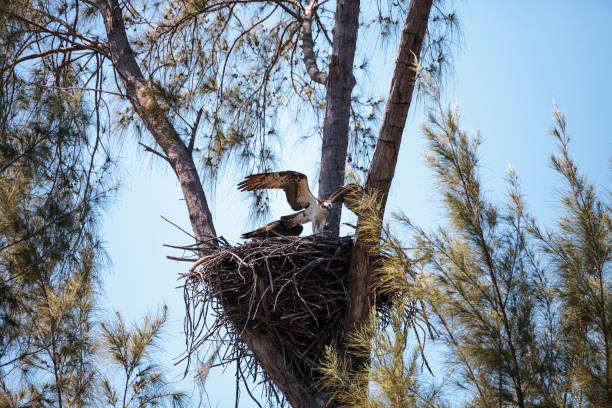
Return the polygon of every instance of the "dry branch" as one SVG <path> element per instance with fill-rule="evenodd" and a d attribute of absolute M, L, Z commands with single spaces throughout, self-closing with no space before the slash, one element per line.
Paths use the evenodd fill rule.
<path fill-rule="evenodd" d="M 302 34 L 302 45 L 304 56 L 303 60 L 308 74 L 313 81 L 322 84 L 326 84 L 328 75 L 324 72 L 320 71 L 317 65 L 316 55 L 314 49 L 314 41 L 312 33 L 312 21 L 316 5 L 314 0 L 312 0 L 309 5 L 305 10 L 301 18 Z"/>

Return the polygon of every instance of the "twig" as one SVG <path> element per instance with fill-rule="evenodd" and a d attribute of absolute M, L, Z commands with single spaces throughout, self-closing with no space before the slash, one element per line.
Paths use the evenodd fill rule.
<path fill-rule="evenodd" d="M 188 152 L 191 153 L 193 152 L 194 145 L 197 132 L 201 118 L 204 108 L 202 107 L 198 110 L 197 114 L 196 119 L 192 127 L 191 128 L 191 135 L 188 146 Z"/>
<path fill-rule="evenodd" d="M 140 142 L 137 143 L 142 146 L 145 150 L 146 151 L 154 154 L 160 157 L 166 161 L 170 163 L 170 159 L 165 155 L 150 147 Z"/>

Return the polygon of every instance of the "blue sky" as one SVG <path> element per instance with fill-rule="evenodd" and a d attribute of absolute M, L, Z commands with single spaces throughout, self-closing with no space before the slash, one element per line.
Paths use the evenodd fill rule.
<path fill-rule="evenodd" d="M 509 162 L 518 174 L 529 209 L 544 226 L 550 226 L 558 209 L 556 198 L 560 180 L 549 166 L 550 154 L 557 148 L 551 135 L 553 99 L 567 116 L 571 154 L 600 192 L 609 193 L 612 143 L 608 122 L 612 115 L 610 74 L 612 70 L 609 24 L 612 13 L 612 2 L 605 0 L 574 1 L 570 0 L 517 0 L 513 1 L 476 0 L 455 2 L 464 34 L 453 72 L 443 93 L 450 104 L 459 103 L 463 128 L 480 132 L 484 142 L 480 150 L 482 177 L 486 193 L 500 200 L 505 190 L 503 179 Z M 190 244 L 190 238 L 163 220 L 163 215 L 190 231 L 186 210 L 173 174 L 161 163 L 156 163 L 145 153 L 137 151 L 134 139 L 124 143 L 120 167 L 123 186 L 117 201 L 108 211 L 102 232 L 111 264 L 105 282 L 105 303 L 108 310 L 120 310 L 128 320 L 134 320 L 165 303 L 169 306 L 169 319 L 164 340 L 163 364 L 171 365 L 184 348 L 182 325 L 184 313 L 182 294 L 177 278 L 189 265 L 166 260 L 166 255 L 177 255 L 162 244 Z M 424 139 L 419 129 L 423 111 L 423 104 L 411 108 L 387 211 L 402 211 L 427 229 L 441 223 L 441 206 L 433 178 L 423 159 Z M 218 233 L 234 243 L 248 227 L 247 210 L 234 186 L 238 179 L 229 178 L 220 181 L 210 202 Z M 316 191 L 315 169 L 320 155 L 317 139 L 295 145 L 299 132 L 308 133 L 308 124 L 302 128 L 288 127 L 284 136 L 289 140 L 283 150 L 284 169 L 302 171 L 310 176 L 312 189 Z M 234 406 L 233 370 L 230 366 L 224 374 L 220 368 L 213 371 L 207 383 L 211 406 L 226 407 Z M 371 69 L 372 83 L 380 85 L 374 90 L 384 97 L 389 83 L 388 73 L 395 51 L 381 57 L 380 68 Z M 277 216 L 291 211 L 278 194 L 273 204 L 273 214 Z M 179 385 L 187 392 L 193 391 L 193 385 L 189 378 Z M 241 407 L 253 407 L 246 393 L 242 393 Z M 180 366 L 173 371 L 178 380 L 184 366 Z"/>

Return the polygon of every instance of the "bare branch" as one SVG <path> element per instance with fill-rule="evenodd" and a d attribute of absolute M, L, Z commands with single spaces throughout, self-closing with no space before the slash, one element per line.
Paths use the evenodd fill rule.
<path fill-rule="evenodd" d="M 154 154 L 160 157 L 165 160 L 165 161 L 170 162 L 169 158 L 165 155 L 150 147 L 140 142 L 138 144 L 142 146 L 145 150 L 146 151 Z"/>
<path fill-rule="evenodd" d="M 227 65 L 229 61 L 231 55 L 236 45 L 238 44 L 242 37 L 246 35 L 258 26 L 263 23 L 273 15 L 277 8 L 274 8 L 271 12 L 259 20 L 253 23 L 252 25 L 245 29 L 235 38 L 226 54 L 222 70 L 221 75 L 219 90 L 220 101 L 219 102 L 219 108 L 222 101 L 222 95 Z"/>
<path fill-rule="evenodd" d="M 72 29 L 72 26 L 62 20 L 44 13 L 43 15 L 49 18 L 64 27 L 66 27 L 68 32 L 64 32 L 52 29 L 50 27 L 42 25 L 32 20 L 18 14 L 13 13 L 9 11 L 8 13 L 10 16 L 38 29 L 40 32 L 49 33 L 53 37 L 57 38 L 75 46 L 81 46 L 85 49 L 90 49 L 93 51 L 99 52 L 106 56 L 109 56 L 108 51 L 105 45 L 97 41 L 88 38 Z M 80 44 L 70 37 L 72 37 L 82 40 Z"/>
<path fill-rule="evenodd" d="M 290 8 L 285 4 L 283 3 L 290 3 L 302 10 L 304 9 L 300 2 L 291 0 L 274 0 L 274 3 L 281 7 L 284 10 L 296 19 L 296 20 L 301 21 L 301 16 Z"/>
<path fill-rule="evenodd" d="M 197 132 L 201 118 L 204 108 L 202 107 L 198 110 L 197 114 L 196 119 L 192 127 L 191 128 L 191 135 L 190 140 L 188 146 L 188 150 L 190 153 L 193 152 L 194 145 Z"/>
<path fill-rule="evenodd" d="M 330 46 L 333 46 L 333 41 L 328 30 L 322 22 L 320 17 L 318 13 L 314 13 L 314 18 L 317 24 L 319 31 L 322 32 L 326 40 Z"/>
<path fill-rule="evenodd" d="M 309 6 L 305 9 L 301 19 L 302 31 L 302 46 L 304 54 L 303 60 L 307 71 L 312 80 L 321 84 L 326 84 L 327 80 L 328 74 L 320 71 L 317 65 L 316 56 L 314 49 L 314 42 L 312 34 L 312 18 L 317 6 L 315 0 L 311 0 Z"/>
<path fill-rule="evenodd" d="M 297 20 L 301 22 L 301 17 L 298 13 L 288 6 L 289 3 L 295 6 L 299 9 L 303 10 L 303 6 L 298 1 L 290 0 L 225 0 L 213 2 L 191 13 L 186 14 L 177 21 L 167 25 L 160 25 L 159 28 L 163 28 L 163 32 L 165 33 L 173 31 L 191 19 L 193 19 L 200 15 L 215 12 L 227 8 L 232 8 L 238 4 L 268 3 L 277 5 Z"/>
<path fill-rule="evenodd" d="M 30 83 L 29 81 L 28 85 L 30 85 L 42 88 L 53 89 L 65 91 L 89 91 L 102 93 L 116 96 L 124 98 L 127 96 L 123 94 L 116 92 L 93 88 L 85 87 L 63 87 L 51 85 L 47 85 L 38 83 Z"/>
<path fill-rule="evenodd" d="M 16 60 L 11 64 L 11 68 L 18 64 L 32 59 L 43 58 L 46 56 L 59 53 L 66 53 L 74 51 L 83 50 L 89 49 L 90 48 L 83 45 L 74 45 L 67 47 L 62 47 L 55 49 L 51 49 L 40 53 L 32 54 L 22 57 Z"/>
<path fill-rule="evenodd" d="M 16 362 L 29 356 L 38 353 L 46 348 L 46 345 L 42 347 L 32 351 L 26 352 L 4 363 L 0 363 L 0 368 L 4 367 Z"/>

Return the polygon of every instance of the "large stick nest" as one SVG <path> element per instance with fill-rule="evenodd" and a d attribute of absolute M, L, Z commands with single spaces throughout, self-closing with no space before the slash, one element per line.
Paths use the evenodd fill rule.
<path fill-rule="evenodd" d="M 255 377 L 259 371 L 251 353 L 240 340 L 240 334 L 245 330 L 264 333 L 273 337 L 283 353 L 286 362 L 300 378 L 311 385 L 317 376 L 313 369 L 319 365 L 321 354 L 326 345 L 338 346 L 343 334 L 343 319 L 348 297 L 348 273 L 351 260 L 352 237 L 333 238 L 318 236 L 305 237 L 278 237 L 248 242 L 238 246 L 222 245 L 198 261 L 190 271 L 184 275 L 184 291 L 188 314 L 185 327 L 188 338 L 188 352 L 192 352 L 204 342 L 216 336 L 228 335 L 233 349 L 224 356 L 224 362 L 235 360 L 247 366 L 247 373 Z M 386 307 L 386 302 L 379 298 L 376 303 L 379 309 Z"/>

